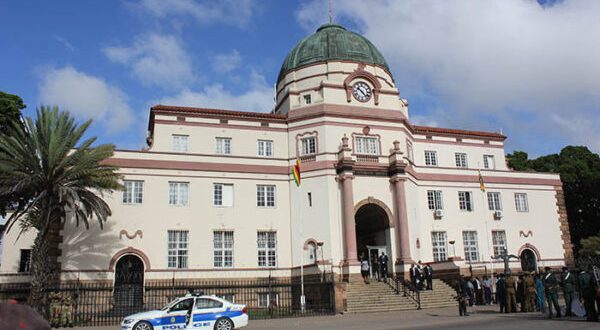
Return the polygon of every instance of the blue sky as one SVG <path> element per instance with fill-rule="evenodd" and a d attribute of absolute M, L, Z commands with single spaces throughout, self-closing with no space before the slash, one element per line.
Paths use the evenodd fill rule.
<path fill-rule="evenodd" d="M 290 1 L 260 0 L 191 1 L 185 0 L 65 1 L 5 1 L 0 4 L 0 39 L 5 46 L 0 55 L 0 90 L 22 96 L 28 106 L 25 115 L 32 115 L 39 104 L 56 104 L 82 119 L 95 118 L 90 132 L 102 141 L 115 143 L 119 148 L 140 149 L 144 144 L 149 107 L 157 103 L 267 112 L 271 110 L 274 84 L 282 61 L 289 50 L 301 39 L 327 20 L 327 2 L 323 0 Z M 522 149 L 534 155 L 556 152 L 566 144 L 586 144 L 597 152 L 600 148 L 599 119 L 594 115 L 599 107 L 600 46 L 594 37 L 600 29 L 600 6 L 594 1 L 550 1 L 496 0 L 482 1 L 372 0 L 367 7 L 364 0 L 333 0 L 335 20 L 369 38 L 382 52 L 390 65 L 402 97 L 409 99 L 411 119 L 418 124 L 497 131 L 501 130 L 509 136 L 507 151 Z"/>

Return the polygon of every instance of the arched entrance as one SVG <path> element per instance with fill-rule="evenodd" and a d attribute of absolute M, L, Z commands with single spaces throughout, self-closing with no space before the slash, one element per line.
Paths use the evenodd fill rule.
<path fill-rule="evenodd" d="M 115 306 L 122 307 L 127 307 L 138 308 L 143 306 L 144 273 L 144 262 L 136 255 L 129 254 L 120 258 L 116 264 L 115 271 L 115 277 L 114 296 Z"/>
<path fill-rule="evenodd" d="M 536 254 L 530 249 L 523 249 L 519 257 L 520 257 L 521 263 L 521 267 L 522 271 L 529 272 L 538 270 L 537 269 L 537 265 Z"/>
<path fill-rule="evenodd" d="M 357 243 L 357 254 L 359 258 L 367 255 L 371 261 L 376 256 L 380 256 L 382 251 L 389 257 L 388 269 L 389 274 L 393 271 L 391 266 L 393 263 L 391 253 L 390 220 L 385 209 L 374 203 L 368 203 L 359 207 L 355 214 L 356 237 Z"/>

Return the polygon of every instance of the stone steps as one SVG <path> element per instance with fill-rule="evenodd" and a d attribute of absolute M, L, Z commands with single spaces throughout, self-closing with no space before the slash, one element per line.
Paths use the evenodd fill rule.
<path fill-rule="evenodd" d="M 400 294 L 396 294 L 393 288 L 388 284 L 381 282 L 371 282 L 369 285 L 362 282 L 353 282 L 346 285 L 346 295 L 347 313 L 363 313 L 389 311 L 394 311 L 413 310 L 417 308 L 417 304 L 411 299 Z M 424 290 L 420 292 L 421 304 L 421 308 L 436 308 L 456 306 L 455 291 L 449 286 L 440 280 L 433 280 L 433 291 Z"/>

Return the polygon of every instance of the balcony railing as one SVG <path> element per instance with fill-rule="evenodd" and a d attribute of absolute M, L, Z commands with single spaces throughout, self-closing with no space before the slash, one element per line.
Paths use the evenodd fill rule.
<path fill-rule="evenodd" d="M 356 161 L 362 163 L 379 163 L 379 157 L 376 155 L 356 155 Z"/>

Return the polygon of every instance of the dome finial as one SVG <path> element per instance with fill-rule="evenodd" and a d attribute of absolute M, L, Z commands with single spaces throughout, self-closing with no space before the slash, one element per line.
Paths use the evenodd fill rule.
<path fill-rule="evenodd" d="M 332 6 L 332 0 L 328 0 L 328 6 L 329 20 L 329 24 L 332 24 L 333 23 Z"/>

